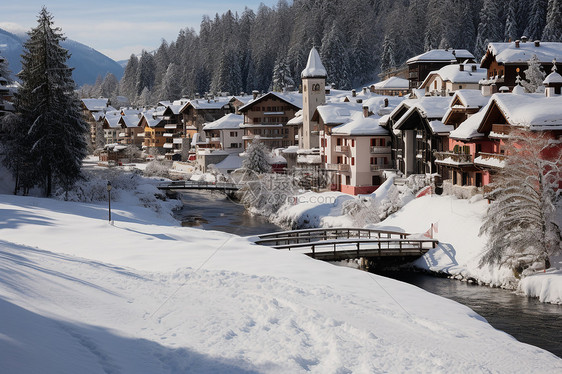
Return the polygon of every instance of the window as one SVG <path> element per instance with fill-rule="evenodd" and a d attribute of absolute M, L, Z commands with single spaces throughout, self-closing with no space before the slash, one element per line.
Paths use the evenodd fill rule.
<path fill-rule="evenodd" d="M 355 165 L 355 158 L 353 157 L 351 157 L 351 164 L 352 166 Z"/>
<path fill-rule="evenodd" d="M 376 164 L 375 163 L 376 158 L 372 157 L 370 159 L 370 164 L 372 165 Z"/>
<path fill-rule="evenodd" d="M 351 146 L 354 147 L 355 147 L 355 141 L 353 138 L 351 141 Z"/>
<path fill-rule="evenodd" d="M 342 139 L 341 138 L 337 138 L 336 146 L 337 144 L 337 146 L 341 146 L 341 141 Z"/>
<path fill-rule="evenodd" d="M 380 146 L 383 147 L 387 144 L 386 143 L 385 139 L 380 139 Z"/>
<path fill-rule="evenodd" d="M 230 132 L 230 136 L 233 137 L 237 137 L 238 135 L 239 134 L 235 131 L 231 131 L 233 132 Z"/>
<path fill-rule="evenodd" d="M 370 138 L 370 146 L 376 146 L 376 139 L 372 138 L 371 140 Z"/>

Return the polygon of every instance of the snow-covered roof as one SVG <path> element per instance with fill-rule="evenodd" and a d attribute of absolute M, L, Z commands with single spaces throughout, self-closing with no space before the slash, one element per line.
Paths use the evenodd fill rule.
<path fill-rule="evenodd" d="M 562 60 L 562 43 L 558 42 L 540 42 L 539 46 L 535 46 L 535 43 L 531 42 L 524 43 L 519 41 L 519 47 L 516 47 L 515 42 L 509 43 L 489 43 L 487 50 L 495 56 L 495 60 L 499 63 L 507 64 L 512 63 L 525 63 L 530 60 L 533 55 L 536 55 L 541 63 L 551 63 L 553 59 Z"/>
<path fill-rule="evenodd" d="M 218 170 L 225 172 L 223 171 L 235 170 L 242 167 L 243 159 L 237 154 L 232 153 L 228 155 L 225 159 L 215 165 Z"/>
<path fill-rule="evenodd" d="M 389 135 L 388 130 L 381 126 L 379 122 L 380 117 L 376 116 L 372 116 L 367 118 L 363 117 L 357 118 L 349 122 L 339 126 L 334 127 L 332 130 L 333 135 L 365 136 L 370 136 L 377 135 L 381 136 L 385 135 Z"/>
<path fill-rule="evenodd" d="M 453 102 L 457 96 L 465 108 L 480 108 L 486 105 L 489 101 L 491 97 L 482 95 L 481 90 L 473 89 L 460 89 L 462 90 L 457 90 L 453 96 Z"/>
<path fill-rule="evenodd" d="M 389 113 L 403 101 L 407 98 L 403 97 L 397 96 L 378 96 L 378 95 L 363 101 L 362 107 L 368 107 L 369 111 L 376 114 L 381 115 L 389 114 Z M 385 99 L 388 104 L 385 108 Z"/>
<path fill-rule="evenodd" d="M 452 125 L 446 125 L 440 120 L 432 120 L 434 121 L 429 121 L 429 125 L 431 129 L 434 134 L 447 134 L 451 132 L 454 128 L 454 126 Z"/>
<path fill-rule="evenodd" d="M 179 114 L 181 109 L 183 108 L 184 104 L 170 104 L 172 105 L 168 105 L 167 108 L 168 109 L 175 115 L 177 115 Z"/>
<path fill-rule="evenodd" d="M 303 122 L 302 109 L 295 113 L 295 116 L 287 122 L 287 125 L 299 125 L 303 124 Z"/>
<path fill-rule="evenodd" d="M 301 74 L 301 78 L 326 78 L 327 74 L 326 70 L 322 63 L 319 55 L 316 49 L 313 47 L 310 51 L 306 67 Z"/>
<path fill-rule="evenodd" d="M 323 105 L 318 106 L 316 110 L 322 119 L 324 124 L 331 125 L 337 125 L 342 124 L 348 122 L 355 113 L 358 113 L 362 115 L 362 109 L 361 104 L 354 102 L 340 102 L 338 103 L 331 103 Z"/>
<path fill-rule="evenodd" d="M 458 50 L 450 49 L 434 49 L 419 55 L 411 58 L 407 60 L 407 64 L 418 62 L 439 62 L 455 60 L 460 59 L 474 59 L 474 55 L 468 51 L 464 49 L 456 49 Z"/>
<path fill-rule="evenodd" d="M 484 134 L 478 132 L 478 129 L 483 120 L 485 115 L 488 110 L 490 104 L 487 104 L 478 112 L 468 117 L 465 121 L 460 124 L 458 128 L 450 132 L 449 137 L 454 139 L 463 140 L 470 140 L 476 138 L 484 137 Z"/>
<path fill-rule="evenodd" d="M 458 84 L 467 83 L 477 84 L 481 79 L 485 79 L 487 74 L 487 69 L 481 68 L 476 64 L 451 64 L 443 67 L 438 70 L 430 72 L 420 86 L 420 88 L 425 88 L 434 76 L 439 76 L 443 81 L 447 81 Z M 476 70 L 473 71 L 473 66 Z"/>
<path fill-rule="evenodd" d="M 91 98 L 89 99 L 81 99 L 81 100 L 86 108 L 90 111 L 102 111 L 108 107 L 109 99 L 105 98 L 101 98 L 95 99 Z"/>
<path fill-rule="evenodd" d="M 562 75 L 560 75 L 557 71 L 553 71 L 547 76 L 543 82 L 543 84 L 562 83 Z"/>
<path fill-rule="evenodd" d="M 125 124 L 126 127 L 137 127 L 139 123 L 140 119 L 138 115 L 127 115 L 121 117 L 121 121 Z"/>
<path fill-rule="evenodd" d="M 203 125 L 203 130 L 217 130 L 236 129 L 240 129 L 240 125 L 244 120 L 244 116 L 230 113 L 226 115 L 215 121 L 207 123 Z"/>
<path fill-rule="evenodd" d="M 148 113 L 143 113 L 143 116 L 148 126 L 152 128 L 158 126 L 164 120 L 160 117 L 153 117 L 150 113 L 146 112 Z"/>
<path fill-rule="evenodd" d="M 243 111 L 255 103 L 266 98 L 267 97 L 273 95 L 282 100 L 300 109 L 302 108 L 302 94 L 297 92 L 292 92 L 282 93 L 271 91 L 266 94 L 255 99 L 250 100 L 248 103 L 239 108 L 239 111 Z"/>
<path fill-rule="evenodd" d="M 435 120 L 441 120 L 449 108 L 450 97 L 432 96 L 426 96 L 419 99 L 409 99 L 405 100 L 392 111 L 391 116 L 392 117 L 404 108 L 408 109 L 394 124 L 393 129 L 399 129 L 414 111 L 418 111 L 422 117 L 427 119 L 428 121 Z"/>
<path fill-rule="evenodd" d="M 398 77 L 393 76 L 383 81 L 376 83 L 373 85 L 375 89 L 385 89 L 390 90 L 394 89 L 398 90 L 407 89 L 409 88 L 409 81 L 406 79 Z"/>
<path fill-rule="evenodd" d="M 111 128 L 118 128 L 120 127 L 120 123 L 121 115 L 113 115 L 107 116 L 107 114 L 104 118 L 104 123 L 108 123 L 106 124 Z"/>
<path fill-rule="evenodd" d="M 522 126 L 534 131 L 549 130 L 562 130 L 562 96 L 558 95 L 557 96 L 547 97 L 542 94 L 521 94 L 517 95 L 511 94 L 494 94 L 490 100 L 496 103 L 506 118 L 509 124 L 516 126 Z"/>

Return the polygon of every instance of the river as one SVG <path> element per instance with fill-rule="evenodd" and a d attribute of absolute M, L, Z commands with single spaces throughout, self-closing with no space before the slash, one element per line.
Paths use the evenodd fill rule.
<path fill-rule="evenodd" d="M 535 299 L 520 296 L 510 291 L 467 283 L 420 273 L 399 271 L 380 273 L 382 275 L 412 284 L 427 291 L 453 300 L 469 307 L 482 316 L 494 327 L 511 335 L 519 341 L 540 347 L 562 358 L 562 306 L 542 303 Z M 175 217 L 183 222 L 184 226 L 198 227 L 208 230 L 216 230 L 244 236 L 254 235 L 283 230 L 282 228 L 271 223 L 266 218 L 248 214 L 243 206 L 232 201 L 219 192 L 194 191 L 180 194 L 184 207 L 175 213 Z"/>

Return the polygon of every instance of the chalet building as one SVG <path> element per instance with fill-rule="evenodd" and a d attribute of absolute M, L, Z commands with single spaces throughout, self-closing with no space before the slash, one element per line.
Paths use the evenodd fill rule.
<path fill-rule="evenodd" d="M 374 84 L 369 87 L 370 92 L 380 95 L 391 96 L 405 96 L 410 92 L 410 88 L 408 79 L 393 76 L 383 81 Z"/>
<path fill-rule="evenodd" d="M 89 126 L 90 130 L 90 140 L 92 145 L 95 145 L 99 143 L 97 139 L 100 133 L 99 128 L 101 126 L 100 119 L 107 112 L 116 110 L 109 106 L 109 99 L 105 98 L 100 98 L 98 99 L 81 99 L 81 106 L 83 118 L 85 119 Z"/>
<path fill-rule="evenodd" d="M 140 134 L 144 132 L 143 128 L 139 127 L 140 114 L 130 114 L 125 116 L 120 116 L 118 123 L 120 128 L 120 132 L 118 134 L 118 142 L 124 145 L 132 145 L 136 146 L 140 149 L 142 146 L 144 141 L 144 137 Z"/>
<path fill-rule="evenodd" d="M 475 63 L 475 58 L 471 53 L 463 49 L 434 49 L 417 56 L 411 58 L 407 60 L 408 72 L 409 88 L 412 89 L 418 88 L 420 85 L 432 71 L 438 70 L 446 65 L 464 63 Z"/>
<path fill-rule="evenodd" d="M 393 159 L 396 163 L 395 168 L 405 175 L 417 174 L 436 173 L 437 169 L 435 163 L 434 151 L 444 151 L 447 147 L 447 136 L 454 127 L 443 124 L 441 120 L 449 107 L 450 97 L 435 96 L 406 100 L 396 107 L 389 116 L 387 122 L 388 130 L 392 129 Z"/>
<path fill-rule="evenodd" d="M 207 148 L 215 150 L 223 150 L 229 153 L 239 153 L 243 151 L 243 130 L 241 126 L 245 118 L 241 115 L 230 113 L 215 121 L 208 123 L 203 126 L 203 131 L 205 132 L 206 144 L 200 143 L 198 144 L 198 148 Z"/>
<path fill-rule="evenodd" d="M 498 94 L 492 95 L 488 104 L 479 112 L 471 116 L 456 129 L 450 133 L 451 142 L 449 146 L 462 147 L 466 157 L 463 161 L 465 167 L 458 172 L 453 174 L 450 182 L 453 186 L 476 187 L 483 187 L 493 181 L 494 174 L 503 167 L 506 157 L 505 141 L 514 128 L 522 129 L 532 132 L 546 132 L 547 136 L 555 140 L 550 150 L 545 152 L 545 157 L 549 157 L 562 150 L 562 117 L 559 112 L 562 107 L 562 95 L 526 94 L 520 84 L 514 88 L 512 93 Z M 557 77 L 555 71 L 549 76 L 553 80 L 562 80 L 562 76 Z"/>
<path fill-rule="evenodd" d="M 143 149 L 154 148 L 160 152 L 164 152 L 164 145 L 166 142 L 166 137 L 163 135 L 167 132 L 164 127 L 166 123 L 164 119 L 160 116 L 155 115 L 154 112 L 144 112 L 141 118 L 138 126 L 144 130 L 144 136 Z"/>
<path fill-rule="evenodd" d="M 164 136 L 166 140 L 163 146 L 166 159 L 171 160 L 176 160 L 187 159 L 187 152 L 190 146 L 194 131 L 184 131 L 184 127 L 182 121 L 182 116 L 179 112 L 187 102 L 187 100 L 180 100 L 166 106 L 162 114 L 162 119 L 164 122 Z M 184 150 L 184 144 L 187 149 Z"/>
<path fill-rule="evenodd" d="M 114 112 L 103 117 L 102 121 L 102 125 L 104 141 L 104 145 L 110 144 L 114 144 L 119 142 L 119 135 L 121 132 L 121 123 L 120 125 L 121 116 L 119 112 Z"/>
<path fill-rule="evenodd" d="M 230 103 L 230 99 L 225 97 L 218 97 L 216 98 L 210 97 L 206 99 L 195 99 L 188 102 L 181 108 L 179 112 L 182 116 L 183 131 L 186 136 L 194 136 L 198 133 L 196 141 L 204 141 L 204 133 L 202 129 L 203 124 L 215 121 L 219 119 L 225 115 L 234 111 Z"/>
<path fill-rule="evenodd" d="M 243 138 L 244 151 L 254 139 L 259 138 L 269 149 L 288 147 L 296 144 L 295 138 L 296 132 L 295 126 L 287 126 L 289 119 L 294 117 L 296 112 L 301 109 L 302 96 L 298 94 L 283 94 L 275 92 L 270 92 L 251 101 L 239 109 L 244 119 L 241 127 L 244 131 Z"/>
<path fill-rule="evenodd" d="M 454 130 L 458 129 L 463 122 L 478 121 L 481 115 L 480 110 L 488 104 L 490 98 L 482 95 L 480 90 L 461 89 L 455 92 L 449 107 L 442 120 L 444 125 L 452 126 L 453 130 L 449 136 L 447 148 L 442 151 L 435 152 L 435 162 L 437 166 L 437 173 L 442 176 L 444 193 L 465 197 L 469 197 L 476 193 L 476 189 L 459 188 L 458 186 L 469 186 L 482 187 L 485 182 L 483 171 L 474 165 L 474 155 L 479 152 L 492 152 L 491 142 L 480 134 L 473 134 L 463 138 L 456 138 Z"/>
<path fill-rule="evenodd" d="M 485 55 L 482 59 L 480 66 L 488 71 L 486 78 L 481 81 L 482 88 L 484 95 L 490 95 L 497 92 L 502 86 L 506 87 L 510 90 L 516 86 L 516 79 L 519 74 L 523 80 L 525 78 L 524 72 L 528 67 L 528 62 L 534 54 L 537 56 L 544 71 L 549 72 L 553 65 L 553 58 L 562 62 L 562 43 L 558 42 L 542 42 L 537 40 L 533 42 L 528 41 L 524 36 L 521 39 L 514 42 L 504 43 L 489 43 Z"/>
<path fill-rule="evenodd" d="M 452 96 L 457 90 L 466 89 L 470 89 L 479 90 L 479 81 L 486 78 L 487 71 L 476 64 L 468 64 L 463 63 L 447 65 L 438 70 L 430 72 L 418 88 L 425 90 L 425 93 L 434 96 Z"/>
<path fill-rule="evenodd" d="M 325 137 L 321 139 L 325 153 L 324 158 L 327 169 L 336 171 L 332 189 L 353 195 L 373 193 L 384 181 L 383 170 L 392 169 L 391 154 L 391 139 L 389 131 L 379 125 L 379 116 L 364 117 L 360 114 L 356 119 L 328 130 L 330 139 L 329 147 Z"/>

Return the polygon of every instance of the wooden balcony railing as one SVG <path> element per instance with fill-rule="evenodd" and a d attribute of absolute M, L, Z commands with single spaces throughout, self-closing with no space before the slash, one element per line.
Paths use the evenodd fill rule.
<path fill-rule="evenodd" d="M 371 146 L 370 149 L 370 153 L 373 154 L 387 154 L 391 153 L 391 147 L 389 146 Z"/>
<path fill-rule="evenodd" d="M 436 161 L 444 161 L 448 159 L 449 159 L 453 162 L 458 163 L 471 163 L 473 162 L 472 155 L 470 154 L 461 153 L 449 152 L 437 152 L 436 151 L 435 156 Z"/>

